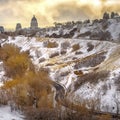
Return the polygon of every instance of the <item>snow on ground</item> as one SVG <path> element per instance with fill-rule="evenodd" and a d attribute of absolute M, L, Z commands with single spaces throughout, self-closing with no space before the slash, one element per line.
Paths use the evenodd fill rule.
<path fill-rule="evenodd" d="M 3 79 L 5 79 L 4 74 L 5 76 L 5 73 L 3 67 L 3 62 L 0 62 L 0 86 L 4 85 L 3 84 Z"/>
<path fill-rule="evenodd" d="M 50 68 L 50 74 L 53 80 L 54 80 L 65 86 L 67 90 L 68 89 L 75 90 L 72 88 L 74 85 L 74 83 L 77 79 L 77 75 L 74 74 L 74 71 L 79 70 L 77 71 L 81 70 L 84 74 L 86 74 L 93 71 L 95 67 L 99 68 L 98 71 L 105 70 L 109 70 L 111 74 L 111 77 L 105 81 L 99 81 L 99 79 L 97 84 L 93 84 L 87 83 L 82 85 L 78 90 L 74 91 L 75 96 L 76 94 L 76 99 L 80 100 L 79 99 L 79 97 L 85 99 L 93 99 L 99 96 L 101 105 L 101 110 L 105 111 L 114 112 L 116 111 L 116 104 L 114 96 L 116 96 L 117 89 L 115 84 L 114 83 L 114 74 L 111 73 L 114 73 L 119 74 L 120 70 L 119 68 L 120 63 L 119 54 L 120 45 L 118 44 L 105 41 L 90 40 L 76 39 L 62 39 L 64 38 L 57 39 L 49 38 L 48 40 L 44 39 L 39 41 L 34 38 L 29 38 L 21 36 L 19 36 L 14 39 L 10 38 L 4 43 L 11 43 L 16 45 L 22 49 L 24 51 L 29 50 L 31 58 L 34 64 L 39 68 L 39 67 L 43 67 Z M 88 57 L 88 58 L 97 54 L 102 53 L 100 52 L 105 52 L 105 57 L 106 57 L 104 61 L 98 65 L 94 67 L 88 66 L 90 67 L 83 67 L 78 69 L 74 68 L 74 65 L 78 62 L 82 61 L 83 59 Z M 58 46 L 54 48 L 50 48 L 44 47 L 44 42 L 48 41 L 55 42 L 59 45 Z M 62 48 L 61 44 L 69 41 L 70 45 L 68 48 L 64 49 Z M 75 51 L 72 51 L 72 46 L 76 44 L 79 44 L 80 47 L 81 48 Z M 88 45 L 89 43 L 93 45 L 94 47 L 89 52 L 88 50 L 89 46 Z M 50 55 L 56 53 L 56 52 L 60 53 L 56 56 L 50 58 Z M 66 51 L 66 53 L 62 54 L 61 53 L 62 50 Z M 44 58 L 44 59 L 41 63 L 40 60 Z M 115 72 L 116 70 L 117 68 L 117 73 Z M 117 66 L 119 67 L 115 67 L 116 66 Z"/>
<path fill-rule="evenodd" d="M 9 106 L 0 106 L 0 120 L 23 120 L 23 116 L 21 115 L 19 115 L 21 114 L 15 111 L 11 112 L 11 110 Z M 0 86 L 2 86 L 5 79 L 8 79 L 4 76 L 5 74 L 3 66 L 3 62 L 0 61 Z"/>
<path fill-rule="evenodd" d="M 16 111 L 11 112 L 10 107 L 8 106 L 0 106 L 0 120 L 24 120 L 24 119 L 23 115 L 22 115 Z"/>

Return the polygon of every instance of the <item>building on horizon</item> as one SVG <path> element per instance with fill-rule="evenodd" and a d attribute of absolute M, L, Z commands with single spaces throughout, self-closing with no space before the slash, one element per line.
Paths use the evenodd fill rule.
<path fill-rule="evenodd" d="M 38 23 L 36 18 L 34 14 L 32 20 L 31 18 L 30 29 L 36 30 L 37 28 L 38 30 Z"/>
<path fill-rule="evenodd" d="M 16 31 L 20 31 L 22 28 L 21 23 L 17 23 L 16 26 Z"/>
<path fill-rule="evenodd" d="M 4 31 L 4 27 L 2 26 L 0 26 L 0 33 L 3 33 Z"/>

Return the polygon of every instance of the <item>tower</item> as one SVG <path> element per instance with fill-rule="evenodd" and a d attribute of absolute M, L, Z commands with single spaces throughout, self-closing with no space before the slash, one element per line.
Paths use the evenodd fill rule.
<path fill-rule="evenodd" d="M 35 16 L 35 14 L 31 20 L 30 27 L 32 29 L 37 29 L 38 27 L 38 23 L 36 17 Z"/>
<path fill-rule="evenodd" d="M 16 26 L 16 31 L 18 31 L 22 29 L 22 27 L 20 23 L 17 23 Z"/>

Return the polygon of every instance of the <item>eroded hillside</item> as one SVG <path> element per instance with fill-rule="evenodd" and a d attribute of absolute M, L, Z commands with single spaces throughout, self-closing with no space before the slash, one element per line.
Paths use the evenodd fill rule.
<path fill-rule="evenodd" d="M 80 102 L 85 101 L 88 103 L 92 101 L 93 101 L 97 108 L 103 111 L 110 112 L 116 112 L 119 107 L 120 110 L 120 106 L 118 106 L 119 101 L 120 103 L 119 93 L 120 81 L 119 77 L 120 69 L 120 46 L 119 44 L 110 42 L 102 41 L 78 39 L 67 39 L 59 38 L 61 39 L 51 38 L 29 38 L 21 36 L 13 38 L 9 37 L 7 41 L 3 43 L 2 44 L 2 45 L 6 43 L 10 44 L 14 44 L 21 48 L 21 51 L 29 51 L 31 58 L 32 61 L 36 67 L 37 70 L 41 68 L 45 68 L 49 69 L 51 78 L 58 83 L 59 83 L 64 86 L 65 90 L 67 94 L 67 98 L 72 101 L 79 103 Z M 4 74 L 3 69 L 1 69 L 1 79 Z M 2 61 L 1 64 L 2 66 Z"/>

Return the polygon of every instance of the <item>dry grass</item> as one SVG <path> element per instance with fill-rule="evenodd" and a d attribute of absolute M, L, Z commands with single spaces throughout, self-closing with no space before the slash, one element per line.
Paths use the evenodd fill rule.
<path fill-rule="evenodd" d="M 3 60 L 4 66 L 5 71 L 7 76 L 13 78 L 17 76 L 21 76 L 24 75 L 27 69 L 31 69 L 32 67 L 34 68 L 30 59 L 29 58 L 29 53 L 25 52 L 20 52 L 20 49 L 14 45 L 10 44 L 6 44 L 1 48 L 0 49 L 0 59 Z"/>
<path fill-rule="evenodd" d="M 48 41 L 49 39 L 50 38 L 46 38 L 36 37 L 36 40 L 40 42 Z"/>
<path fill-rule="evenodd" d="M 51 85 L 52 83 L 50 78 L 49 77 L 49 73 L 45 69 L 41 69 L 38 71 L 35 70 L 34 66 L 31 61 L 28 54 L 24 52 L 20 52 L 20 49 L 13 45 L 6 45 L 1 48 L 2 53 L 2 57 L 3 63 L 5 68 L 6 76 L 11 78 L 12 79 L 5 82 L 3 87 L 1 88 L 4 90 L 7 97 L 8 101 L 12 99 L 15 102 L 16 106 L 23 106 L 21 107 L 27 106 L 31 106 L 35 104 L 34 99 L 36 99 L 36 103 L 35 107 L 46 106 L 52 106 L 53 104 L 49 102 L 48 96 L 51 92 Z M 9 50 L 11 51 L 8 51 Z"/>
<path fill-rule="evenodd" d="M 79 89 L 80 86 L 88 82 L 94 84 L 98 83 L 98 81 L 102 81 L 107 80 L 107 79 L 109 76 L 109 71 L 103 71 L 99 72 L 94 72 L 86 74 L 83 75 L 79 77 L 79 75 L 75 84 L 75 90 Z"/>
<path fill-rule="evenodd" d="M 47 41 L 45 42 L 44 43 L 44 47 L 50 48 L 54 48 L 58 47 L 58 46 L 57 42 L 53 42 Z"/>
<path fill-rule="evenodd" d="M 76 62 L 75 66 L 73 67 L 76 69 L 82 68 L 83 67 L 94 67 L 98 65 L 106 59 L 104 58 L 106 58 L 104 54 L 106 53 L 104 52 L 101 53 L 92 55 L 85 58 L 80 61 Z"/>
<path fill-rule="evenodd" d="M 73 51 L 76 51 L 80 49 L 80 48 L 79 44 L 74 44 L 72 47 Z"/>

